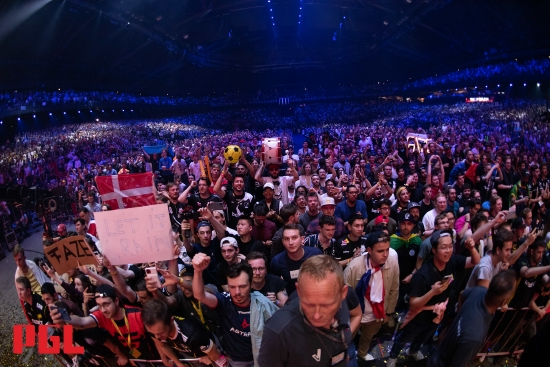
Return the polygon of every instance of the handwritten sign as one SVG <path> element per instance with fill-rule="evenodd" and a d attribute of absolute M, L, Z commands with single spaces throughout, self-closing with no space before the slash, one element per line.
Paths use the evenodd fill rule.
<path fill-rule="evenodd" d="M 113 265 L 133 264 L 174 259 L 172 231 L 167 204 L 160 204 L 147 206 L 100 212 L 94 213 L 97 228 L 103 253 Z"/>
<path fill-rule="evenodd" d="M 72 236 L 61 240 L 45 248 L 45 253 L 49 261 L 58 274 L 63 274 L 75 268 L 79 265 L 98 265 L 97 259 L 83 236 Z"/>

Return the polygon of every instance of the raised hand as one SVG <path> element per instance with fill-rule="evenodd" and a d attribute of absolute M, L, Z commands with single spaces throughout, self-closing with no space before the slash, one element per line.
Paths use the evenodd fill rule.
<path fill-rule="evenodd" d="M 194 268 L 195 271 L 201 272 L 208 268 L 210 261 L 211 260 L 209 256 L 203 253 L 196 253 L 192 260 L 192 264 Z"/>
<path fill-rule="evenodd" d="M 464 242 L 465 247 L 469 250 L 473 249 L 475 245 L 475 242 L 472 237 L 468 237 L 470 238 L 466 239 L 465 244 Z"/>
<path fill-rule="evenodd" d="M 208 221 L 211 217 L 212 219 L 212 212 L 206 207 L 201 207 L 203 208 L 199 208 L 198 211 L 200 215 L 200 219 L 202 220 L 206 220 Z"/>
<path fill-rule="evenodd" d="M 178 277 L 170 272 L 170 271 L 157 268 L 157 272 L 163 276 L 165 281 L 163 286 L 168 286 L 175 285 L 179 283 L 179 277 Z M 156 288 L 156 280 L 155 283 L 155 290 Z"/>

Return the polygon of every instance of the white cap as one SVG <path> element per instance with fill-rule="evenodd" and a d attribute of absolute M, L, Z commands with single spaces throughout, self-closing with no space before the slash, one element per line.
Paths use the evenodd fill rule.
<path fill-rule="evenodd" d="M 336 205 L 335 202 L 334 198 L 326 196 L 321 199 L 321 208 L 322 206 L 331 205 Z"/>

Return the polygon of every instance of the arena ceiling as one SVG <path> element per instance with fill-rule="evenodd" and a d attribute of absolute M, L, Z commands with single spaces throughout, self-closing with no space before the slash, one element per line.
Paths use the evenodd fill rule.
<path fill-rule="evenodd" d="M 188 0 L 2 0 L 0 6 L 0 89 L 71 87 L 81 89 L 121 90 L 148 93 L 173 93 L 217 91 L 317 84 L 363 83 L 404 80 L 517 58 L 545 57 L 550 54 L 550 1 L 516 0 Z"/>

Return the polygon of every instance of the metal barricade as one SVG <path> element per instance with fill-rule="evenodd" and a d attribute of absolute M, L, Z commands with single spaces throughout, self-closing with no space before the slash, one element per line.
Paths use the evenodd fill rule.
<path fill-rule="evenodd" d="M 538 321 L 539 314 L 528 308 L 516 309 L 509 308 L 505 313 L 500 310 L 496 313 L 491 325 L 484 345 L 477 355 L 482 363 L 486 358 L 495 357 L 520 356 L 526 344 L 544 324 L 550 320 L 550 314 L 547 314 Z"/>

